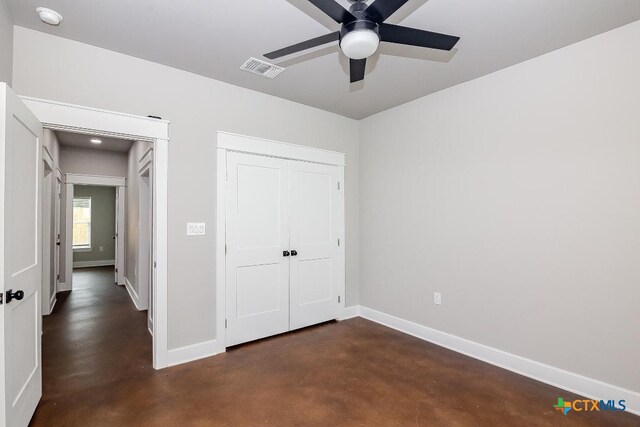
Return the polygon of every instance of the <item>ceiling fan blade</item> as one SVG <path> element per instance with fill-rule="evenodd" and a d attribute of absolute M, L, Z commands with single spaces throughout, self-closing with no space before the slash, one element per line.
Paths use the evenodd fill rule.
<path fill-rule="evenodd" d="M 379 32 L 381 41 L 436 49 L 445 50 L 450 51 L 460 39 L 460 37 L 416 29 L 383 23 L 379 27 Z"/>
<path fill-rule="evenodd" d="M 365 9 L 365 14 L 376 22 L 378 23 L 382 23 L 406 3 L 409 1 L 407 0 L 375 0 L 370 6 Z"/>
<path fill-rule="evenodd" d="M 358 60 L 350 59 L 350 82 L 352 83 L 363 80 L 365 75 L 366 59 L 362 59 Z"/>
<path fill-rule="evenodd" d="M 339 4 L 334 0 L 308 0 L 323 12 L 327 15 L 333 19 L 338 23 L 349 22 L 356 20 L 356 17 L 352 15 L 349 11 L 345 9 Z"/>
<path fill-rule="evenodd" d="M 301 42 L 275 51 L 263 55 L 270 59 L 275 59 L 305 50 L 318 46 L 340 40 L 339 39 L 339 32 L 336 32 L 318 37 Z"/>

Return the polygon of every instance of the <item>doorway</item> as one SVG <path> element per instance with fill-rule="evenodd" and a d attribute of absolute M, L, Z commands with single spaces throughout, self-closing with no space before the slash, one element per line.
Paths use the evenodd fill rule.
<path fill-rule="evenodd" d="M 48 100 L 26 97 L 18 97 L 46 128 L 52 131 L 66 131 L 103 138 L 111 137 L 139 142 L 153 148 L 153 166 L 151 180 L 153 201 L 152 218 L 153 248 L 153 271 L 152 278 L 153 284 L 152 299 L 149 303 L 153 314 L 153 368 L 160 369 L 180 362 L 180 356 L 171 354 L 168 349 L 167 328 L 168 295 L 167 284 L 167 212 L 168 130 L 169 122 L 156 118 L 151 118 L 75 105 Z M 65 251 L 63 247 L 66 239 L 61 235 L 60 262 L 60 279 L 58 291 L 64 289 L 66 285 L 64 274 L 66 267 Z M 62 186 L 61 212 L 65 210 L 66 196 L 64 192 L 67 184 L 63 179 Z M 135 257 L 135 253 L 124 250 L 126 258 Z M 62 213 L 59 224 L 66 225 L 66 219 Z M 128 195 L 119 194 L 120 200 L 126 199 Z M 130 227 L 130 222 L 126 221 L 126 228 Z M 120 245 L 126 242 L 121 238 Z M 141 155 L 148 150 L 142 150 Z"/>

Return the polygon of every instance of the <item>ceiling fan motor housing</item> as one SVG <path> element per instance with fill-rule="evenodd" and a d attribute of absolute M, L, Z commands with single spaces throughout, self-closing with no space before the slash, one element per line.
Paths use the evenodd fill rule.
<path fill-rule="evenodd" d="M 377 23 L 367 20 L 356 20 L 342 25 L 340 31 L 340 38 L 342 39 L 349 33 L 353 31 L 366 30 L 374 31 L 379 38 L 379 26 Z"/>

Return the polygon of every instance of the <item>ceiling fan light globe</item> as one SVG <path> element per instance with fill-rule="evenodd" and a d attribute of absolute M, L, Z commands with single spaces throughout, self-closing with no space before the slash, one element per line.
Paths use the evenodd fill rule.
<path fill-rule="evenodd" d="M 344 54 L 351 59 L 358 60 L 368 58 L 376 52 L 380 42 L 380 39 L 378 35 L 375 31 L 368 29 L 359 29 L 348 33 L 340 40 L 340 46 Z"/>

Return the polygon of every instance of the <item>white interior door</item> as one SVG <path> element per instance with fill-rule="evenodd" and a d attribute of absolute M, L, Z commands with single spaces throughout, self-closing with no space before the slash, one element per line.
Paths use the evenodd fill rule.
<path fill-rule="evenodd" d="M 226 345 L 230 346 L 284 332 L 289 331 L 289 256 L 284 256 L 289 250 L 288 200 L 288 160 L 230 152 L 227 156 L 226 233 L 227 250 L 226 263 Z"/>
<path fill-rule="evenodd" d="M 338 239 L 339 235 L 338 212 L 338 193 L 339 167 L 295 161 L 290 161 L 290 226 L 291 250 L 290 273 L 290 330 L 300 328 L 337 318 L 339 313 L 339 284 Z"/>
<path fill-rule="evenodd" d="M 115 216 L 116 220 L 115 229 L 115 283 L 119 285 L 124 285 L 124 243 L 125 245 L 124 233 L 125 223 L 124 225 L 125 209 L 125 187 L 121 186 L 116 187 L 116 209 Z"/>
<path fill-rule="evenodd" d="M 40 293 L 42 277 L 42 166 L 42 125 L 37 119 L 15 95 L 6 84 L 0 84 L 0 163 L 2 167 L 0 174 L 0 235 L 4 244 L 0 247 L 0 269 L 2 280 L 3 303 L 0 307 L 0 418 L 0 425 L 13 426 L 27 426 L 42 394 L 41 355 Z"/>

